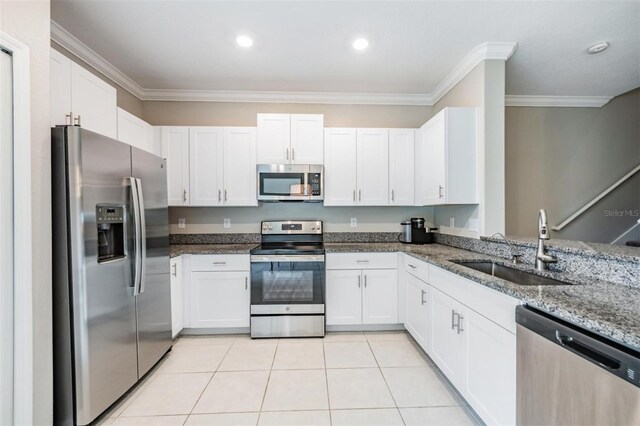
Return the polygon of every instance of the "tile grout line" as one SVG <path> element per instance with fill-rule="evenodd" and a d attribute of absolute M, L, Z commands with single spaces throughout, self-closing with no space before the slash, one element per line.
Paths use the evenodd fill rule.
<path fill-rule="evenodd" d="M 270 381 L 271 375 L 273 368 L 280 344 L 280 339 L 278 339 L 276 343 L 276 349 L 275 349 L 270 369 L 269 368 L 269 373 L 262 400 L 257 419 L 256 424 L 257 425 L 259 424 L 262 413 L 263 408 Z"/>
<path fill-rule="evenodd" d="M 323 356 L 323 360 L 325 376 L 326 391 L 327 395 L 327 400 L 329 415 L 330 425 L 333 425 L 332 415 L 331 408 L 331 401 L 329 391 L 329 386 L 328 375 L 326 359 L 325 343 L 324 338 L 322 344 Z M 325 336 L 326 338 L 326 333 Z"/>
<path fill-rule="evenodd" d="M 406 425 L 406 423 L 403 418 L 399 408 L 396 400 L 391 390 L 379 364 L 378 360 L 372 347 L 371 346 L 371 342 L 367 337 L 365 333 L 365 339 L 366 337 L 367 344 L 372 354 L 385 384 L 394 404 L 397 411 L 404 425 Z"/>

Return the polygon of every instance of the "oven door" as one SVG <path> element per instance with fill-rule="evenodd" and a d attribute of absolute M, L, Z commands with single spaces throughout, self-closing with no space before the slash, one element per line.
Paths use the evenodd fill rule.
<path fill-rule="evenodd" d="M 324 255 L 251 255 L 251 315 L 292 314 L 324 314 L 325 284 L 325 270 Z"/>

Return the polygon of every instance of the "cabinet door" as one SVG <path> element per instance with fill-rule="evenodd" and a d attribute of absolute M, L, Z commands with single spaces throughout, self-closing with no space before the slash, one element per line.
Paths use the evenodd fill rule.
<path fill-rule="evenodd" d="M 466 336 L 467 347 L 466 356 L 466 391 L 462 392 L 469 403 L 480 416 L 486 424 L 516 424 L 516 336 L 476 312 L 469 309 L 466 317 L 463 321 L 463 332 Z"/>
<path fill-rule="evenodd" d="M 70 124 L 67 114 L 73 114 L 71 104 L 71 60 L 56 50 L 52 49 L 50 51 L 50 116 L 51 126 Z"/>
<path fill-rule="evenodd" d="M 398 324 L 398 301 L 397 270 L 393 269 L 387 269 L 373 270 L 362 270 L 363 289 L 362 296 L 362 324 Z"/>
<path fill-rule="evenodd" d="M 190 206 L 218 206 L 223 204 L 223 129 L 219 127 L 195 127 L 189 129 L 189 168 Z"/>
<path fill-rule="evenodd" d="M 170 259 L 170 274 L 171 296 L 171 307 L 172 329 L 172 338 L 178 335 L 183 328 L 183 301 L 182 294 L 183 296 L 182 274 L 183 274 L 182 261 L 182 257 L 178 257 Z"/>
<path fill-rule="evenodd" d="M 360 270 L 326 270 L 326 325 L 350 325 L 362 323 L 362 298 L 361 293 L 362 279 Z"/>
<path fill-rule="evenodd" d="M 189 131 L 187 127 L 161 127 L 162 152 L 165 159 L 166 157 L 167 175 L 168 206 L 178 206 L 189 205 Z"/>
<path fill-rule="evenodd" d="M 462 322 L 465 323 L 466 314 L 462 305 L 443 293 L 432 287 L 430 289 L 431 296 L 430 300 L 432 313 L 431 322 L 431 357 L 438 366 L 457 389 L 464 389 L 466 372 L 464 363 L 466 350 L 465 343 L 464 324 L 460 332 L 456 326 L 459 320 L 459 316 L 463 317 Z"/>
<path fill-rule="evenodd" d="M 150 139 L 151 127 L 149 124 L 130 113 L 120 108 L 117 108 L 118 119 L 117 126 L 117 139 L 122 142 L 126 143 L 130 145 L 148 152 L 153 152 Z"/>
<path fill-rule="evenodd" d="M 356 169 L 357 163 L 357 148 L 356 129 L 348 128 L 333 128 L 329 129 L 325 129 L 325 139 L 324 143 L 325 155 L 325 177 L 324 179 L 325 187 L 324 206 L 350 206 L 356 204 L 357 183 L 356 179 L 357 175 Z"/>
<path fill-rule="evenodd" d="M 81 127 L 94 132 L 116 139 L 117 137 L 117 98 L 116 89 L 78 64 L 71 62 L 71 108 L 73 115 L 79 117 Z"/>
<path fill-rule="evenodd" d="M 291 162 L 290 141 L 291 136 L 290 127 L 290 114 L 258 114 L 257 121 L 257 162 L 260 164 L 288 164 Z"/>
<path fill-rule="evenodd" d="M 427 353 L 430 353 L 430 343 L 429 330 L 430 311 L 429 307 L 430 289 L 428 285 L 411 274 L 405 273 L 406 287 L 406 316 L 405 325 L 407 329 L 413 337 Z"/>
<path fill-rule="evenodd" d="M 414 149 L 415 129 L 389 129 L 389 136 L 389 205 L 410 206 L 414 204 Z"/>
<path fill-rule="evenodd" d="M 445 111 L 442 111 L 426 123 L 421 129 L 421 134 L 419 142 L 421 148 L 417 150 L 419 154 L 415 159 L 415 167 L 421 171 L 415 185 L 418 189 L 418 197 L 417 204 L 422 205 L 437 205 L 446 203 L 445 194 Z"/>
<path fill-rule="evenodd" d="M 389 204 L 389 193 L 388 189 L 389 177 L 388 173 L 389 159 L 388 129 L 357 129 L 357 182 L 358 186 L 357 201 L 358 205 L 383 206 Z"/>
<path fill-rule="evenodd" d="M 290 116 L 291 136 L 291 164 L 323 164 L 324 154 L 323 140 L 324 136 L 324 116 L 321 114 L 293 114 Z"/>
<path fill-rule="evenodd" d="M 224 186 L 223 201 L 225 206 L 255 206 L 258 204 L 256 190 L 256 129 L 251 127 L 235 127 L 224 129 L 224 163 L 223 167 L 224 173 Z"/>
<path fill-rule="evenodd" d="M 241 272 L 192 272 L 190 284 L 191 310 L 191 327 L 195 328 L 206 327 L 249 327 L 250 292 L 249 287 L 249 272 L 239 271 Z"/>

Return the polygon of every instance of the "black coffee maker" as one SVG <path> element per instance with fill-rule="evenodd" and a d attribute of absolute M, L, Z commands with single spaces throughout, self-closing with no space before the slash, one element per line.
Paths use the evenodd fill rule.
<path fill-rule="evenodd" d="M 437 228 L 425 228 L 425 218 L 410 218 L 412 219 L 401 222 L 402 230 L 399 240 L 404 243 L 411 244 L 429 244 L 433 243 L 433 231 L 437 230 Z"/>

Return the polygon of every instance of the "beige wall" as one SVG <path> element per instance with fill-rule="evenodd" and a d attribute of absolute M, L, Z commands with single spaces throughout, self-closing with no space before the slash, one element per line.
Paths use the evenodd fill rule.
<path fill-rule="evenodd" d="M 602 108 L 546 108 L 506 107 L 506 168 L 507 232 L 512 235 L 537 236 L 537 210 L 544 207 L 547 211 L 552 225 L 556 225 L 640 163 L 640 88 L 615 98 Z M 609 243 L 631 226 L 640 217 L 626 216 L 607 216 L 606 210 L 640 210 L 640 174 L 636 176 L 597 204 L 562 231 L 554 233 L 552 237 Z"/>
<path fill-rule="evenodd" d="M 51 242 L 50 147 L 49 94 L 49 70 L 50 6 L 49 1 L 0 1 L 0 31 L 4 32 L 29 47 L 31 60 L 30 64 L 31 152 L 32 183 L 31 188 L 32 203 L 33 289 L 33 324 L 34 328 L 33 343 L 33 424 L 52 424 L 52 386 L 51 273 Z"/>
<path fill-rule="evenodd" d="M 143 106 L 143 119 L 153 125 L 200 126 L 257 126 L 257 113 L 315 113 L 324 114 L 324 127 L 369 127 L 416 128 L 421 126 L 431 114 L 431 107 L 423 106 L 349 105 L 278 103 L 236 103 L 214 102 L 170 102 L 144 101 Z"/>
<path fill-rule="evenodd" d="M 75 55 L 53 41 L 51 41 L 51 47 L 55 49 L 92 73 L 117 89 L 117 106 L 142 119 L 142 101 L 121 86 L 116 83 L 76 56 Z"/>

